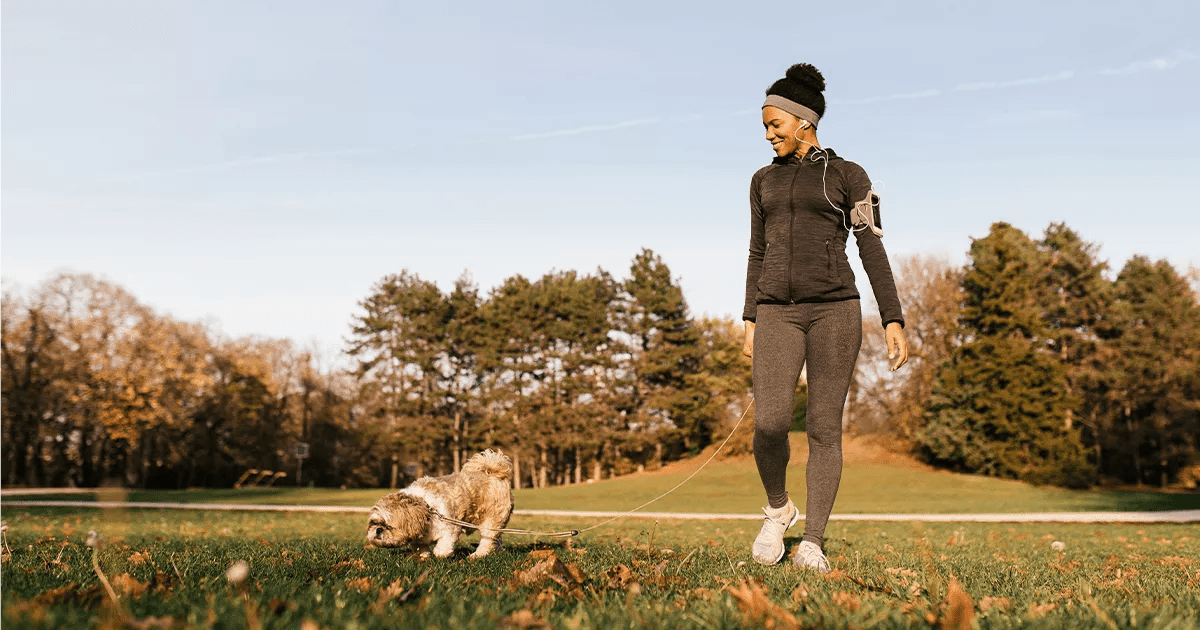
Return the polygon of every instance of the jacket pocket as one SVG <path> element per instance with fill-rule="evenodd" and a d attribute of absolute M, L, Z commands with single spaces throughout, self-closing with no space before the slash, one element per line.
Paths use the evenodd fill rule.
<path fill-rule="evenodd" d="M 835 281 L 836 283 L 837 278 L 835 274 L 835 261 L 831 247 L 831 241 L 826 238 L 825 243 L 827 270 L 827 278 L 831 281 Z"/>

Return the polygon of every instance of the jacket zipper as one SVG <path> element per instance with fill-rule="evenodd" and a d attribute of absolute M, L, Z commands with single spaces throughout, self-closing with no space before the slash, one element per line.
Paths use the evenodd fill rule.
<path fill-rule="evenodd" d="M 795 182 L 804 163 L 797 164 L 789 188 L 789 224 L 788 235 L 789 239 L 787 272 L 788 294 L 787 296 L 790 304 L 796 304 L 793 296 L 792 273 L 792 266 L 794 255 L 794 222 L 795 218 L 794 195 L 794 190 Z"/>
<path fill-rule="evenodd" d="M 827 261 L 827 275 L 832 281 L 833 277 L 833 258 L 830 249 L 830 240 L 826 238 L 825 243 Z"/>

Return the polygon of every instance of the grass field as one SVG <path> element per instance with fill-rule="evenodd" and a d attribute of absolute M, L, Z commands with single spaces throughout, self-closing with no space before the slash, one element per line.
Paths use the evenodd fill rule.
<path fill-rule="evenodd" d="M 787 564 L 767 568 L 748 561 L 748 547 L 758 527 L 755 523 L 627 520 L 596 529 L 568 543 L 509 536 L 503 549 L 478 562 L 464 559 L 474 537 L 450 560 L 422 559 L 409 552 L 364 548 L 365 519 L 354 515 L 49 508 L 5 508 L 7 545 L 2 570 L 3 628 L 130 627 L 259 628 L 744 628 L 761 627 L 1196 628 L 1200 621 L 1200 527 L 1193 525 L 1117 525 L 832 523 L 825 548 L 836 571 L 826 577 L 799 571 Z M 227 581 L 226 570 L 240 560 L 249 564 L 248 578 L 236 585 Z M 514 526 L 559 529 L 564 523 L 517 517 Z M 120 600 L 114 606 L 93 565 L 93 555 Z M 90 529 L 103 535 L 99 552 L 85 544 Z"/>
<path fill-rule="evenodd" d="M 4 628 L 138 627 L 235 628 L 759 628 L 973 627 L 978 628 L 1200 628 L 1200 525 L 830 523 L 825 549 L 836 571 L 826 577 L 796 570 L 789 563 L 767 568 L 749 561 L 748 548 L 758 528 L 757 522 L 622 519 L 567 541 L 509 536 L 503 549 L 478 562 L 464 559 L 475 539 L 470 537 L 453 560 L 423 559 L 409 552 L 364 547 L 365 515 L 4 507 L 6 531 L 0 595 Z M 849 457 L 835 512 L 989 512 L 1200 509 L 1200 496 L 1149 492 L 1064 491 L 993 479 L 936 472 L 908 462 L 885 462 Z M 517 508 L 625 511 L 677 484 L 700 465 L 695 459 L 653 472 L 589 484 L 516 492 Z M 763 500 L 751 459 L 717 459 L 686 485 L 649 509 L 656 511 L 755 513 Z M 386 490 L 253 489 L 118 493 L 100 498 L 150 501 L 370 505 Z M 553 531 L 595 525 L 599 520 L 517 516 L 512 526 Z M 803 466 L 794 466 L 788 483 L 798 503 L 803 497 Z M 225 572 L 239 560 L 249 566 L 245 581 L 231 584 Z M 103 536 L 98 552 L 84 543 L 93 529 Z"/>
<path fill-rule="evenodd" d="M 880 463 L 850 448 L 834 513 L 994 513 L 1070 511 L 1126 511 L 1200 509 L 1200 494 L 1099 490 L 1078 491 L 1035 487 L 1016 481 L 935 471 L 909 462 Z M 702 458 L 672 464 L 661 470 L 584 484 L 515 491 L 514 499 L 517 509 L 595 510 L 626 511 L 670 489 L 702 465 Z M 682 487 L 648 509 L 659 512 L 758 513 L 765 500 L 751 457 L 716 459 Z M 273 504 L 312 504 L 368 507 L 388 491 L 377 489 L 339 490 L 333 489 L 264 488 L 178 491 L 131 491 L 126 498 L 131 501 L 159 501 L 193 503 L 227 502 Z M 804 504 L 804 466 L 796 463 L 789 468 L 788 489 L 798 505 Z M 805 462 L 802 434 L 793 436 L 792 443 L 798 444 L 792 461 Z M 87 499 L 77 495 L 57 495 L 64 499 Z"/>

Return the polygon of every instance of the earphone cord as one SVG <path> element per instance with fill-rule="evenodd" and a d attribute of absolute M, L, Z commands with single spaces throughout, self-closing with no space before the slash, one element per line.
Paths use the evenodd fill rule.
<path fill-rule="evenodd" d="M 826 176 L 829 163 L 828 157 L 826 151 L 819 147 L 813 145 L 816 151 L 811 159 L 813 161 L 817 161 L 818 157 L 824 162 L 822 176 L 822 186 L 823 194 L 830 206 L 834 208 L 841 216 L 843 220 L 842 224 L 848 232 L 858 232 L 869 228 L 866 224 L 858 228 L 851 226 L 849 220 L 844 211 L 832 202 L 828 196 L 826 185 Z"/>
<path fill-rule="evenodd" d="M 822 187 L 823 195 L 831 207 L 837 211 L 843 219 L 842 224 L 845 229 L 849 232 L 859 232 L 868 228 L 867 224 L 857 228 L 851 226 L 849 220 L 844 211 L 832 202 L 828 196 L 826 184 L 826 176 L 829 163 L 828 156 L 826 150 L 810 142 L 799 139 L 798 134 L 799 129 L 792 135 L 796 141 L 803 144 L 807 144 L 815 150 L 813 157 L 809 159 L 815 162 L 820 157 L 824 162 L 822 176 Z"/>

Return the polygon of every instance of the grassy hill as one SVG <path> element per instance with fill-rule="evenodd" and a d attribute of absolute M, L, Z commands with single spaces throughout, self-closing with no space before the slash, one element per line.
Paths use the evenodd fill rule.
<path fill-rule="evenodd" d="M 1033 486 L 1021 482 L 933 470 L 863 439 L 846 439 L 843 477 L 834 513 L 957 513 L 1200 509 L 1200 494 L 1102 490 L 1075 491 Z M 708 451 L 699 457 L 673 463 L 659 470 L 583 484 L 516 491 L 514 499 L 518 509 L 627 511 L 671 488 L 698 469 L 708 457 Z M 766 501 L 751 456 L 717 458 L 686 484 L 646 510 L 659 512 L 757 513 Z M 130 501 L 224 502 L 369 506 L 385 493 L 386 489 L 357 489 L 353 490 L 274 488 L 171 491 L 132 491 L 123 496 Z M 806 450 L 803 433 L 792 438 L 793 454 L 787 484 L 796 504 L 803 506 Z"/>

